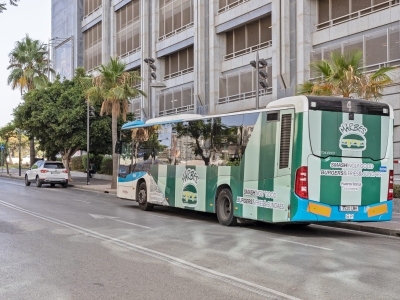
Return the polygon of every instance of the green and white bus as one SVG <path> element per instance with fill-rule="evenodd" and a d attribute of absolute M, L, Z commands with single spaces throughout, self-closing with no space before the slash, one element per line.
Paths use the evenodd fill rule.
<path fill-rule="evenodd" d="M 141 210 L 150 210 L 156 205 L 169 206 L 217 214 L 219 222 L 224 225 L 235 225 L 238 219 L 246 219 L 273 222 L 371 221 L 386 221 L 391 219 L 393 192 L 393 110 L 388 104 L 345 98 L 296 96 L 273 101 L 264 109 L 209 116 L 190 114 L 156 118 L 145 122 L 136 121 L 125 124 L 122 128 L 123 137 L 117 148 L 120 154 L 117 197 L 138 201 Z"/>

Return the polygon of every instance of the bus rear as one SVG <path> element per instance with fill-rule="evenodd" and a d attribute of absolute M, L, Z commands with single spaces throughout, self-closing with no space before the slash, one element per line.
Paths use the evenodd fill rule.
<path fill-rule="evenodd" d="M 308 110 L 298 116 L 302 134 L 297 136 L 296 147 L 301 153 L 294 153 L 294 160 L 293 171 L 293 194 L 291 202 L 291 221 L 386 221 L 391 220 L 393 192 L 393 112 L 390 106 L 386 104 L 369 101 L 342 98 L 324 97 L 307 97 L 308 105 Z"/>

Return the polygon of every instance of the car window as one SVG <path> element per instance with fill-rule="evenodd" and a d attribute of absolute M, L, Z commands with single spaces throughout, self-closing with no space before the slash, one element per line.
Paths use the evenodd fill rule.
<path fill-rule="evenodd" d="M 44 166 L 44 168 L 49 169 L 65 169 L 64 165 L 61 163 L 45 163 Z"/>
<path fill-rule="evenodd" d="M 38 163 L 40 162 L 36 162 L 36 163 L 32 165 L 31 169 L 38 169 L 39 168 L 39 164 Z"/>

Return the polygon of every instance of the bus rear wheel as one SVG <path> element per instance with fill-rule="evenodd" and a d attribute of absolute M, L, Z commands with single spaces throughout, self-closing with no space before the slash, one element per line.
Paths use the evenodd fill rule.
<path fill-rule="evenodd" d="M 237 219 L 234 215 L 234 206 L 232 194 L 230 190 L 228 189 L 223 189 L 218 195 L 216 209 L 217 207 L 217 216 L 220 223 L 221 224 L 225 226 L 232 226 L 237 225 Z"/>
<path fill-rule="evenodd" d="M 147 187 L 145 182 L 141 182 L 139 186 L 138 196 L 139 208 L 144 211 L 149 211 L 153 210 L 154 207 L 155 206 L 147 202 Z"/>

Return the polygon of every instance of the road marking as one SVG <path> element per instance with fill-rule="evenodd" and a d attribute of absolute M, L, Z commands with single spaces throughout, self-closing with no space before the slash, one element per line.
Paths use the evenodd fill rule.
<path fill-rule="evenodd" d="M 47 216 L 19 207 L 7 202 L 0 200 L 0 204 L 4 206 L 52 223 L 60 225 L 81 233 L 101 240 L 110 242 L 117 245 L 166 262 L 172 265 L 195 272 L 202 275 L 222 281 L 231 285 L 275 300 L 278 295 L 282 299 L 299 300 L 299 298 L 277 291 L 276 290 L 229 275 L 197 265 L 179 258 L 174 257 L 164 253 L 131 243 L 115 238 L 66 222 Z"/>
<path fill-rule="evenodd" d="M 264 238 L 269 239 L 291 243 L 301 245 L 306 247 L 310 247 L 320 249 L 329 251 L 333 251 L 333 249 L 329 248 L 322 247 L 308 244 L 293 241 L 277 238 L 266 237 Z"/>
<path fill-rule="evenodd" d="M 96 219 L 110 219 L 119 222 L 132 225 L 134 226 L 143 227 L 141 228 L 151 229 L 151 228 L 146 226 L 134 223 L 132 223 L 120 220 L 116 220 L 119 218 L 117 217 L 109 216 L 93 214 L 88 214 L 91 216 Z"/>
<path fill-rule="evenodd" d="M 151 216 L 161 218 L 168 219 L 168 217 L 162 216 L 152 213 L 148 213 L 144 214 L 147 216 Z"/>

